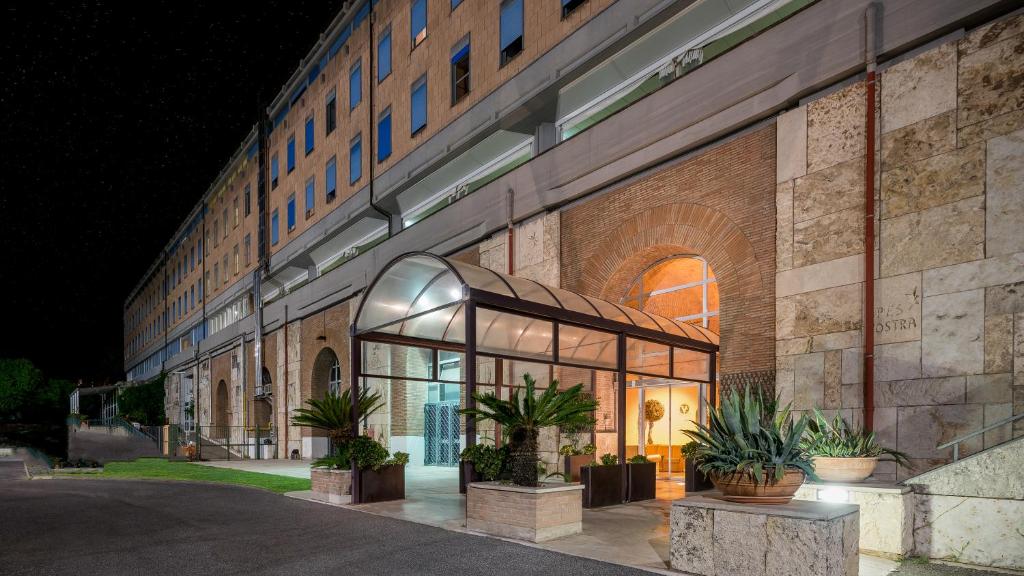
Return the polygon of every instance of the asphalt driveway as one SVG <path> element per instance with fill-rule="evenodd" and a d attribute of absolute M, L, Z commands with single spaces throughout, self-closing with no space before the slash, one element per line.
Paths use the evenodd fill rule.
<path fill-rule="evenodd" d="M 222 485 L 179 482 L 83 479 L 25 480 L 21 462 L 0 462 L 0 573 L 6 576 L 56 574 L 191 575 L 350 574 L 372 575 L 475 574 L 641 575 L 650 573 L 489 538 L 479 537 L 289 498 L 256 489 Z"/>

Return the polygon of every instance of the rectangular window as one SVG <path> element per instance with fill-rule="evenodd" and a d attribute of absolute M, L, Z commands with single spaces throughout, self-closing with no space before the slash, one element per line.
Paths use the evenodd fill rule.
<path fill-rule="evenodd" d="M 196 260 L 195 258 L 196 254 L 196 250 L 195 246 L 193 246 L 190 251 L 190 270 L 193 271 L 195 270 L 195 264 Z"/>
<path fill-rule="evenodd" d="M 332 157 L 328 162 L 325 172 L 325 180 L 326 202 L 330 203 L 336 198 L 337 178 L 336 157 Z"/>
<path fill-rule="evenodd" d="M 378 121 L 377 160 L 379 163 L 385 160 L 391 155 L 392 151 L 391 124 L 391 112 L 389 107 L 384 112 Z"/>
<path fill-rule="evenodd" d="M 200 263 L 202 262 L 203 254 L 203 240 L 199 238 L 198 245 L 198 260 L 196 260 Z"/>
<path fill-rule="evenodd" d="M 229 277 L 228 258 L 228 254 L 225 254 L 223 258 L 223 264 L 222 268 L 223 270 L 223 283 L 227 285 Z"/>
<path fill-rule="evenodd" d="M 244 263 L 247 268 L 251 263 L 251 235 L 247 233 L 243 240 L 244 254 L 245 261 Z"/>
<path fill-rule="evenodd" d="M 451 0 L 451 10 L 453 10 L 459 6 L 462 2 L 462 0 Z"/>
<path fill-rule="evenodd" d="M 350 110 L 354 109 L 361 101 L 361 62 L 357 62 L 350 70 L 349 97 L 350 95 Z"/>
<path fill-rule="evenodd" d="M 199 300 L 202 301 L 204 290 L 204 285 L 209 284 L 210 278 L 210 273 L 208 270 L 205 274 L 204 282 L 200 283 L 199 294 Z"/>
<path fill-rule="evenodd" d="M 350 184 L 356 183 L 361 177 L 361 135 L 357 135 L 353 140 L 350 146 L 350 160 L 349 164 Z"/>
<path fill-rule="evenodd" d="M 380 82 L 391 74 L 391 32 L 389 26 L 382 34 L 378 44 L 377 59 L 377 81 Z"/>
<path fill-rule="evenodd" d="M 411 96 L 411 134 L 416 134 L 426 126 L 427 120 L 427 95 L 426 76 L 424 75 L 412 85 Z"/>
<path fill-rule="evenodd" d="M 412 0 L 411 7 L 411 37 L 413 49 L 425 40 L 427 33 L 427 9 L 426 0 Z"/>
<path fill-rule="evenodd" d="M 470 44 L 468 35 L 464 40 L 460 42 L 453 48 L 451 62 L 452 96 L 452 105 L 456 104 L 464 98 L 470 91 Z"/>
<path fill-rule="evenodd" d="M 289 174 L 295 169 L 296 156 L 295 147 L 295 138 L 293 134 L 288 140 L 286 147 L 286 169 Z"/>
<path fill-rule="evenodd" d="M 237 243 L 233 248 L 233 267 L 235 275 L 239 274 L 240 270 L 240 253 L 239 246 Z"/>
<path fill-rule="evenodd" d="M 327 99 L 325 109 L 325 117 L 326 135 L 330 135 L 337 127 L 337 111 L 336 92 L 332 91 Z"/>
<path fill-rule="evenodd" d="M 505 0 L 500 6 L 500 36 L 499 40 L 500 56 L 500 65 L 503 66 L 523 51 L 523 0 Z"/>
<path fill-rule="evenodd" d="M 214 223 L 213 238 L 213 243 L 214 247 L 217 247 L 219 243 L 220 231 L 219 221 L 215 219 Z"/>
<path fill-rule="evenodd" d="M 296 208 L 296 201 L 294 193 L 289 196 L 287 203 L 286 220 L 287 218 L 287 228 L 289 232 L 295 228 L 296 222 L 296 216 L 295 212 Z"/>
<path fill-rule="evenodd" d="M 309 155 L 314 149 L 314 120 L 313 116 L 311 116 L 305 120 L 305 155 Z"/>
<path fill-rule="evenodd" d="M 275 209 L 272 214 L 271 219 L 271 245 L 276 245 L 279 241 L 279 216 L 278 211 L 279 210 Z"/>
<path fill-rule="evenodd" d="M 214 263 L 214 282 L 213 284 L 215 290 L 220 283 L 219 263 Z"/>
<path fill-rule="evenodd" d="M 586 2 L 586 0 L 561 0 L 562 8 L 561 13 L 563 18 L 564 18 L 574 11 L 577 8 Z"/>
<path fill-rule="evenodd" d="M 236 195 L 233 199 L 232 216 L 233 228 L 237 228 L 239 224 L 239 199 Z"/>
<path fill-rule="evenodd" d="M 248 183 L 244 189 L 244 216 L 246 217 L 251 214 L 251 187 Z"/>
<path fill-rule="evenodd" d="M 228 233 L 228 210 L 226 207 L 222 210 L 223 232 L 223 237 L 227 239 Z"/>
<path fill-rule="evenodd" d="M 305 187 L 305 213 L 307 219 L 313 214 L 315 206 L 315 179 L 311 177 L 311 178 L 307 180 Z"/>
<path fill-rule="evenodd" d="M 271 165 L 270 169 L 271 175 L 271 189 L 275 189 L 278 184 L 279 172 L 278 157 L 275 153 L 271 159 Z"/>

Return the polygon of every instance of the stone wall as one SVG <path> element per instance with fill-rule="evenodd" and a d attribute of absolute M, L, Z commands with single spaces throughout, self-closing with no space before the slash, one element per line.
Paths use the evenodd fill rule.
<path fill-rule="evenodd" d="M 875 306 L 871 328 L 875 335 L 875 427 L 882 442 L 907 452 L 913 468 L 896 470 L 892 464 L 882 463 L 877 477 L 902 478 L 947 462 L 951 454 L 935 446 L 1024 409 L 1024 290 L 1024 84 L 1019 79 L 1024 63 L 1024 25 L 1019 15 L 969 32 L 964 38 L 937 46 L 882 69 L 878 81 Z M 776 353 L 778 391 L 800 411 L 820 407 L 830 414 L 838 410 L 856 425 L 862 424 L 864 244 L 865 85 L 860 81 L 779 116 L 777 123 Z M 1013 432 L 1007 426 L 963 446 L 966 454 L 1007 440 Z"/>

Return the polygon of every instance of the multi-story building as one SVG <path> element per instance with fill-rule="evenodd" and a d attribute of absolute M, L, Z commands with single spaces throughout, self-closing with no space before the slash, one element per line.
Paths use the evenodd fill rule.
<path fill-rule="evenodd" d="M 350 383 L 350 327 L 367 286 L 396 256 L 423 250 L 699 326 L 719 336 L 718 388 L 751 382 L 773 389 L 799 412 L 819 408 L 874 428 L 883 442 L 910 455 L 910 468 L 882 467 L 880 475 L 902 478 L 949 461 L 950 450 L 939 445 L 1024 411 L 1024 305 L 1019 288 L 1024 277 L 1024 138 L 1024 17 L 998 0 L 550 0 L 371 0 L 347 2 L 125 302 L 125 367 L 130 381 L 167 373 L 167 412 L 171 422 L 223 440 L 269 424 L 278 457 L 323 455 L 328 443 L 310 430 L 289 425 L 290 410 Z M 462 442 L 459 422 L 440 428 L 435 415 L 464 401 L 460 356 L 440 356 L 434 381 L 376 378 L 389 403 L 373 432 L 394 447 L 412 452 L 414 465 L 455 463 L 432 448 L 439 441 Z M 622 416 L 605 404 L 597 434 L 624 435 L 631 450 L 660 454 L 664 473 L 677 473 L 678 429 L 699 413 L 701 387 L 634 376 Z M 609 398 L 610 377 L 508 363 L 499 371 L 506 384 L 525 371 L 588 381 L 597 398 Z M 363 363 L 411 369 L 410 353 L 376 343 L 363 352 Z M 961 454 L 981 450 L 1024 432 L 1017 420 L 960 445 Z M 641 407 L 653 400 L 669 406 L 669 418 L 651 419 Z"/>

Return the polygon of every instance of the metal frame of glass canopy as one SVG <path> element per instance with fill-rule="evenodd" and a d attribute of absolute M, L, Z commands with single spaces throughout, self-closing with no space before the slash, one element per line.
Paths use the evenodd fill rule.
<path fill-rule="evenodd" d="M 707 329 L 525 279 L 424 252 L 412 252 L 396 257 L 379 272 L 364 294 L 350 329 L 353 434 L 359 434 L 358 398 L 361 378 L 370 378 L 438 382 L 439 350 L 465 353 L 464 383 L 467 408 L 475 407 L 478 356 L 613 372 L 617 373 L 616 414 L 620 463 L 626 460 L 626 375 L 705 382 L 709 402 L 713 402 L 718 336 Z M 430 353 L 429 374 L 404 376 L 367 373 L 362 356 L 364 341 L 427 349 Z M 476 423 L 466 419 L 466 446 L 476 444 Z"/>

